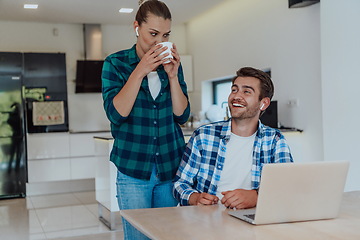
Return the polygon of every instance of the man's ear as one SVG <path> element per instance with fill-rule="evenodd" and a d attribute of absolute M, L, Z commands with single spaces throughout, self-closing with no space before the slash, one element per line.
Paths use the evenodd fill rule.
<path fill-rule="evenodd" d="M 260 101 L 260 109 L 261 111 L 265 111 L 268 107 L 269 106 L 271 101 L 270 98 L 266 97 L 264 98 Z"/>

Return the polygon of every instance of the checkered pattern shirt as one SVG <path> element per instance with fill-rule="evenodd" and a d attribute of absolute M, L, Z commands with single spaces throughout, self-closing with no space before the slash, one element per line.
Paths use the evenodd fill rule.
<path fill-rule="evenodd" d="M 129 176 L 140 179 L 150 179 L 153 164 L 156 164 L 158 175 L 161 181 L 173 180 L 181 158 L 185 148 L 185 144 L 182 131 L 179 125 L 186 122 L 190 114 L 190 106 L 189 104 L 181 116 L 174 115 L 172 105 L 169 80 L 167 74 L 162 66 L 158 67 L 157 72 L 161 81 L 161 90 L 155 101 L 152 97 L 149 89 L 147 76 L 143 80 L 131 113 L 126 117 L 120 115 L 115 108 L 113 102 L 114 98 L 125 84 L 131 74 L 138 64 L 140 60 L 136 53 L 135 44 L 131 49 L 120 51 L 109 56 L 105 60 L 103 65 L 102 80 L 102 89 L 103 103 L 106 114 L 111 123 L 111 132 L 114 139 L 114 143 L 110 156 L 110 160 L 115 164 L 119 171 Z M 187 89 L 181 65 L 178 72 L 178 77 L 180 84 L 182 90 L 187 98 Z"/>
<path fill-rule="evenodd" d="M 206 192 L 216 196 L 217 188 L 217 183 L 219 182 L 224 163 L 226 148 L 226 144 L 229 140 L 231 135 L 231 119 L 227 121 L 222 121 L 202 126 L 195 131 L 192 135 L 187 146 L 174 181 L 174 195 L 181 205 L 188 205 L 188 201 L 191 194 L 195 192 Z M 253 151 L 252 176 L 252 189 L 258 189 L 260 181 L 262 168 L 263 164 L 274 163 L 293 162 L 289 148 L 284 137 L 279 130 L 268 127 L 264 125 L 259 120 L 259 127 L 255 138 Z"/>

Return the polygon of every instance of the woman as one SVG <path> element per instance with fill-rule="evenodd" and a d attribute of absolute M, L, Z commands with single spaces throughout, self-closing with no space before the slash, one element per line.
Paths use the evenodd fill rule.
<path fill-rule="evenodd" d="M 104 108 L 111 123 L 111 129 L 114 139 L 114 143 L 110 159 L 118 168 L 117 185 L 118 201 L 120 209 L 129 209 L 176 206 L 177 202 L 172 195 L 172 182 L 185 147 L 183 136 L 180 125 L 186 122 L 190 114 L 190 108 L 179 55 L 175 44 L 171 52 L 174 58 L 165 64 L 163 57 L 168 55 L 158 56 L 167 49 L 156 44 L 169 41 L 171 29 L 171 13 L 163 2 L 156 0 L 149 0 L 142 3 L 139 8 L 133 25 L 137 40 L 136 44 L 130 49 L 125 50 L 112 54 L 105 59 L 102 76 Z M 145 237 L 123 219 L 124 239 L 141 239 Z"/>

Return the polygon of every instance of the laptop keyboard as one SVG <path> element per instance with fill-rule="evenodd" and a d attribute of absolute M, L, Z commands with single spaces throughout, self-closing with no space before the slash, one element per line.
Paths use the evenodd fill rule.
<path fill-rule="evenodd" d="M 249 215 L 244 215 L 247 217 L 253 220 L 255 219 L 255 214 L 247 214 Z"/>

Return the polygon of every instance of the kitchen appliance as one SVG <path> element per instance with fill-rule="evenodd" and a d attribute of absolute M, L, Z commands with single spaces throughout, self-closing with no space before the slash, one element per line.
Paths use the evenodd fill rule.
<path fill-rule="evenodd" d="M 22 95 L 22 65 L 23 59 L 21 53 L 6 53 L 0 52 L 0 199 L 4 198 L 25 197 L 26 193 L 27 170 L 26 151 L 26 135 L 25 126 L 24 107 Z"/>
<path fill-rule="evenodd" d="M 64 132 L 68 131 L 68 118 L 66 74 L 65 53 L 32 53 L 10 52 L 0 52 L 0 198 L 25 197 L 26 193 L 27 171 L 27 160 L 26 137 L 28 133 Z"/>
<path fill-rule="evenodd" d="M 27 130 L 28 133 L 62 132 L 69 131 L 68 115 L 66 69 L 65 53 L 23 53 L 24 58 L 23 79 L 25 105 Z"/>
<path fill-rule="evenodd" d="M 309 6 L 320 2 L 320 0 L 289 0 L 289 8 L 297 8 Z"/>
<path fill-rule="evenodd" d="M 78 60 L 76 70 L 76 84 L 75 93 L 101 93 L 102 89 L 102 82 L 101 77 L 103 64 L 102 47 L 102 33 L 100 24 L 83 24 L 84 50 L 84 60 Z"/>

